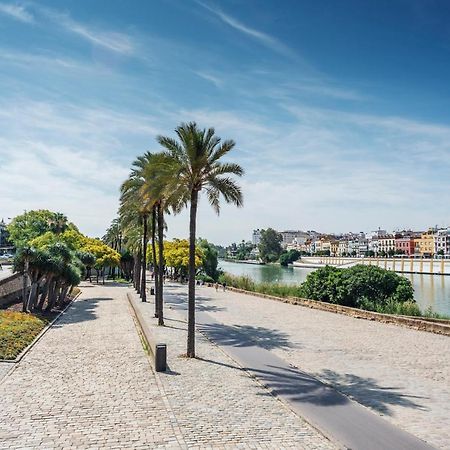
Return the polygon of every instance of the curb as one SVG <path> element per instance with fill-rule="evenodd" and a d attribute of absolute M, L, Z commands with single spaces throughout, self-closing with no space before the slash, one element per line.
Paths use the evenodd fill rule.
<path fill-rule="evenodd" d="M 154 368 L 156 372 L 164 372 L 167 367 L 167 348 L 166 344 L 162 343 L 158 343 L 157 339 L 154 335 L 145 321 L 140 310 L 136 307 L 131 293 L 127 292 L 126 296 L 131 306 L 138 324 L 148 348 L 152 355 L 153 368 Z"/>
<path fill-rule="evenodd" d="M 66 306 L 63 310 L 59 312 L 57 316 L 48 324 L 44 328 L 34 339 L 14 360 L 0 359 L 0 363 L 9 363 L 14 364 L 19 363 L 22 359 L 37 343 L 44 335 L 55 323 L 67 310 L 77 298 L 81 295 L 81 290 Z"/>

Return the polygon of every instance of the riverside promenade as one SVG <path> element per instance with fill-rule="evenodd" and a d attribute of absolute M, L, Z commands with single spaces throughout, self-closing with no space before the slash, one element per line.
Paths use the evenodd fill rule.
<path fill-rule="evenodd" d="M 364 320 L 228 291 L 224 292 L 201 286 L 198 290 L 198 310 L 207 313 L 215 323 L 206 327 L 210 337 L 220 344 L 238 347 L 254 345 L 269 351 L 289 364 L 327 383 L 392 424 L 419 438 L 437 448 L 450 449 L 450 352 L 450 338 L 394 325 Z M 173 286 L 166 291 L 174 294 L 165 296 L 174 309 L 184 309 L 185 287 Z M 282 394 L 290 386 L 278 377 L 265 383 L 275 392 Z"/>
<path fill-rule="evenodd" d="M 335 445 L 288 408 L 216 346 L 198 332 L 197 338 L 198 359 L 185 359 L 186 325 L 176 310 L 168 311 L 167 326 L 160 330 L 168 344 L 170 370 L 165 373 L 154 373 L 142 344 L 126 294 L 134 292 L 129 288 L 108 283 L 104 286 L 83 283 L 81 295 L 58 321 L 16 365 L 0 381 L 0 449 L 30 448 L 35 449 L 103 448 L 170 449 L 253 449 L 257 448 L 334 449 Z M 154 322 L 152 304 L 142 304 L 146 311 L 147 319 Z"/>

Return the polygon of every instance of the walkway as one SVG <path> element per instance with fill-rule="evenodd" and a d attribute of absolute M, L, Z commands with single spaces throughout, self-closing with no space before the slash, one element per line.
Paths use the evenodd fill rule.
<path fill-rule="evenodd" d="M 179 448 L 176 431 L 148 362 L 131 316 L 123 287 L 83 286 L 83 293 L 54 328 L 50 329 L 37 344 L 3 380 L 0 385 L 0 449 L 31 448 L 169 448 Z"/>
<path fill-rule="evenodd" d="M 213 288 L 201 287 L 198 292 L 198 311 L 205 312 L 219 325 L 209 326 L 209 333 L 218 343 L 237 347 L 254 345 L 267 350 L 288 363 L 333 385 L 340 391 L 368 407 L 395 425 L 439 448 L 450 448 L 450 365 L 449 338 L 387 324 L 368 321 L 231 292 L 216 292 Z M 173 302 L 173 307 L 184 309 L 185 288 L 172 288 L 174 295 L 167 298 Z"/>
<path fill-rule="evenodd" d="M 178 319 L 175 311 L 170 312 L 166 327 L 161 330 L 169 346 L 170 372 L 155 374 L 152 370 L 139 338 L 126 298 L 127 288 L 109 285 L 102 286 L 84 285 L 81 296 L 60 320 L 0 383 L 0 449 L 35 448 L 87 448 L 242 449 L 268 448 L 277 449 L 333 449 L 334 445 L 270 394 L 218 348 L 200 334 L 197 339 L 199 359 L 189 360 L 184 357 L 186 338 L 186 324 Z M 149 321 L 155 322 L 152 304 L 141 304 Z"/>
<path fill-rule="evenodd" d="M 162 385 L 188 448 L 229 449 L 251 449 L 258 448 L 315 450 L 336 448 L 331 443 L 303 420 L 270 394 L 264 387 L 253 379 L 233 360 L 201 334 L 197 332 L 196 343 L 197 359 L 187 359 L 182 355 L 186 353 L 186 323 L 180 311 L 167 309 L 165 317 L 166 327 L 157 327 L 154 317 L 154 303 L 134 302 L 159 340 L 167 344 L 169 372 L 156 374 Z"/>

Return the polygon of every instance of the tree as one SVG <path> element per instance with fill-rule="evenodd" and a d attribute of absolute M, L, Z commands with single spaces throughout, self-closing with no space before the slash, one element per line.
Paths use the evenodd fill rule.
<path fill-rule="evenodd" d="M 292 263 L 293 262 L 298 260 L 300 256 L 300 252 L 298 250 L 292 249 L 287 252 L 281 254 L 279 259 L 280 263 L 280 265 L 285 266 Z"/>
<path fill-rule="evenodd" d="M 186 277 L 188 272 L 189 264 L 189 241 L 185 239 L 181 240 L 176 238 L 172 241 L 164 241 L 164 258 L 168 267 L 174 268 L 174 274 L 175 278 Z M 196 269 L 201 268 L 204 260 L 203 248 L 197 245 L 195 252 L 195 265 Z"/>
<path fill-rule="evenodd" d="M 277 261 L 282 251 L 282 247 L 281 245 L 282 239 L 282 235 L 273 229 L 269 228 L 266 230 L 262 230 L 261 235 L 259 247 L 260 258 L 265 262 L 272 262 Z"/>
<path fill-rule="evenodd" d="M 97 272 L 97 283 L 100 273 L 103 277 L 103 282 L 104 284 L 105 270 L 106 267 L 115 267 L 119 265 L 121 257 L 119 253 L 98 239 L 91 238 L 85 237 L 85 241 L 81 250 L 82 252 L 94 255 L 95 259 L 94 267 Z"/>
<path fill-rule="evenodd" d="M 47 210 L 43 209 L 29 211 L 15 217 L 7 227 L 9 235 L 9 240 L 18 248 L 25 246 L 33 239 L 49 231 L 52 231 L 53 225 L 56 222 L 61 223 L 63 215 Z"/>
<path fill-rule="evenodd" d="M 198 245 L 203 253 L 202 262 L 202 269 L 205 274 L 216 282 L 221 272 L 218 269 L 218 252 L 213 244 L 209 243 L 206 239 L 198 239 Z"/>
<path fill-rule="evenodd" d="M 216 136 L 213 128 L 205 129 L 200 129 L 195 122 L 178 126 L 175 131 L 178 141 L 169 137 L 158 136 L 158 141 L 166 150 L 168 155 L 176 164 L 176 180 L 182 189 L 179 193 L 181 200 L 189 201 L 190 207 L 189 238 L 189 270 L 188 293 L 188 324 L 187 357 L 195 357 L 195 264 L 196 224 L 199 195 L 204 190 L 209 203 L 218 214 L 220 210 L 220 198 L 223 197 L 226 202 L 241 206 L 243 202 L 242 193 L 240 188 L 229 175 L 243 176 L 244 171 L 238 164 L 221 162 L 222 158 L 234 148 L 235 144 L 233 140 L 227 140 L 221 143 L 221 139 Z"/>
<path fill-rule="evenodd" d="M 187 198 L 184 194 L 185 190 L 179 186 L 177 172 L 178 166 L 172 157 L 166 153 L 161 152 L 154 154 L 148 154 L 147 158 L 148 162 L 143 169 L 143 176 L 145 181 L 141 189 L 144 196 L 153 209 L 152 220 L 152 248 L 153 252 L 152 259 L 157 266 L 155 281 L 156 291 L 155 314 L 158 318 L 158 325 L 164 325 L 163 298 L 163 283 L 165 267 L 164 254 L 164 244 L 165 214 L 171 212 L 178 213 L 186 203 Z M 158 256 L 156 256 L 155 239 L 155 224 L 157 230 Z"/>

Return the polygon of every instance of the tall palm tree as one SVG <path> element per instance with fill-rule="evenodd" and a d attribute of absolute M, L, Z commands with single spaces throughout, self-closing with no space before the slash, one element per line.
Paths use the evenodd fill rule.
<path fill-rule="evenodd" d="M 208 201 L 216 212 L 220 213 L 220 200 L 222 196 L 227 203 L 232 203 L 239 207 L 244 203 L 241 189 L 229 175 L 243 176 L 244 171 L 240 165 L 232 163 L 221 162 L 221 159 L 231 151 L 235 145 L 235 141 L 229 140 L 221 142 L 220 138 L 216 136 L 214 128 L 200 129 L 195 122 L 183 124 L 174 129 L 179 141 L 168 137 L 158 136 L 158 142 L 167 150 L 166 155 L 173 159 L 177 167 L 177 178 L 179 186 L 184 189 L 184 193 L 190 204 L 189 244 L 188 323 L 187 357 L 195 357 L 195 262 L 196 220 L 199 196 L 200 192 L 205 191 Z"/>
<path fill-rule="evenodd" d="M 163 287 L 164 271 L 165 267 L 163 253 L 164 227 L 165 227 L 164 214 L 171 211 L 175 213 L 179 212 L 186 201 L 184 194 L 185 190 L 178 182 L 178 165 L 172 157 L 164 153 L 157 153 L 152 155 L 150 162 L 145 168 L 143 174 L 146 181 L 142 187 L 142 194 L 149 202 L 153 208 L 152 223 L 154 228 L 156 224 L 158 239 L 158 257 L 156 256 L 155 239 L 155 227 L 152 236 L 153 258 L 156 267 L 155 288 L 155 316 L 158 317 L 158 325 L 164 325 L 163 312 Z"/>
<path fill-rule="evenodd" d="M 147 255 L 148 231 L 148 220 L 152 207 L 148 199 L 143 196 L 143 187 L 146 181 L 143 176 L 143 171 L 150 162 L 151 158 L 151 153 L 147 153 L 139 158 L 133 163 L 133 168 L 129 177 L 121 186 L 121 190 L 122 216 L 133 217 L 131 220 L 138 220 L 142 227 L 142 244 L 138 253 L 138 259 L 142 259 L 141 267 L 142 273 L 135 282 L 137 291 L 140 293 L 142 301 L 146 302 L 146 277 Z M 137 266 L 134 274 L 139 270 Z M 134 215 L 130 216 L 130 212 Z"/>

